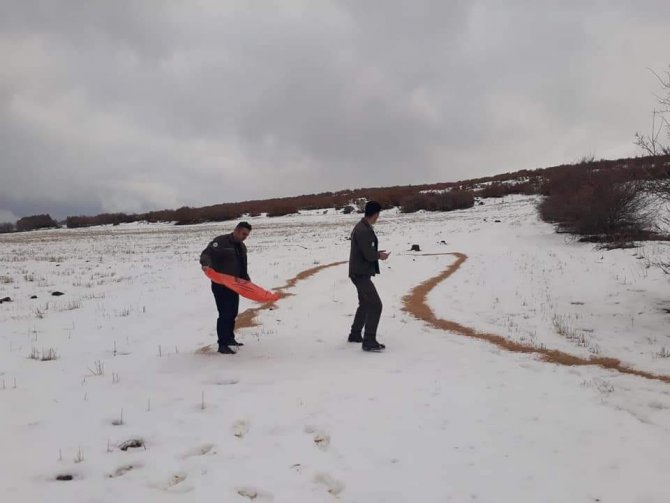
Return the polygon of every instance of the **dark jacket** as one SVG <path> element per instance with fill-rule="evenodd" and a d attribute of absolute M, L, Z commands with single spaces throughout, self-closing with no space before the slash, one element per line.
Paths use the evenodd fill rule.
<path fill-rule="evenodd" d="M 236 242 L 233 238 L 232 234 L 227 234 L 216 237 L 206 248 L 200 255 L 200 264 L 204 267 L 210 267 L 216 271 L 222 273 L 248 280 L 250 279 L 247 270 L 247 249 L 243 242 Z"/>
<path fill-rule="evenodd" d="M 351 246 L 349 264 L 349 276 L 373 276 L 380 273 L 379 262 L 378 239 L 370 223 L 364 217 L 354 228 L 351 234 Z"/>

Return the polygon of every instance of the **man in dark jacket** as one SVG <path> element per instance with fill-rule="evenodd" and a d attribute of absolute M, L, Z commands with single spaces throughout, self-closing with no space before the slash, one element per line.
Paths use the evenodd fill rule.
<path fill-rule="evenodd" d="M 385 250 L 378 251 L 378 240 L 373 228 L 379 216 L 381 209 L 380 204 L 374 201 L 368 201 L 365 207 L 365 215 L 354 228 L 351 234 L 351 244 L 349 264 L 349 277 L 357 289 L 359 303 L 348 339 L 349 342 L 362 342 L 362 349 L 366 351 L 382 351 L 386 346 L 379 343 L 376 338 L 377 329 L 382 310 L 382 302 L 370 277 L 380 273 L 378 260 L 386 260 L 389 255 Z"/>
<path fill-rule="evenodd" d="M 232 233 L 219 236 L 209 243 L 206 249 L 201 253 L 200 262 L 202 267 L 209 267 L 218 272 L 245 279 L 250 280 L 247 270 L 247 249 L 243 242 L 249 236 L 252 226 L 246 222 L 240 222 Z M 236 352 L 229 346 L 242 346 L 243 344 L 236 341 L 234 333 L 235 323 L 239 307 L 239 294 L 222 285 L 212 282 L 211 287 L 215 300 L 219 316 L 217 321 L 218 353 L 233 354 Z"/>

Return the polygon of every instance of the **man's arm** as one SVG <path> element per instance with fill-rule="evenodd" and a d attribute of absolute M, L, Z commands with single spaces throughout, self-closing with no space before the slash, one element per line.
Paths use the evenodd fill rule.
<path fill-rule="evenodd" d="M 212 259 L 210 253 L 211 242 L 206 249 L 202 252 L 199 259 L 201 267 L 212 267 Z"/>
<path fill-rule="evenodd" d="M 374 238 L 371 232 L 366 231 L 362 232 L 354 232 L 353 240 L 354 239 L 358 248 L 362 253 L 366 261 L 371 262 L 375 262 L 380 259 L 380 254 L 374 245 Z"/>
<path fill-rule="evenodd" d="M 248 273 L 248 269 L 247 250 L 245 243 L 241 243 L 241 245 L 243 253 L 243 262 L 244 266 L 243 275 L 243 279 L 248 280 L 246 281 L 251 281 L 250 277 Z"/>

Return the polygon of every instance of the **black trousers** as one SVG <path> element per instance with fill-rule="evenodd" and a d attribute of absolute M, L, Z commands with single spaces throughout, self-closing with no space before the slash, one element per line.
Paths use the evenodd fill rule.
<path fill-rule="evenodd" d="M 375 339 L 382 310 L 382 302 L 372 281 L 370 276 L 352 276 L 351 279 L 357 290 L 359 303 L 351 329 L 351 335 L 362 335 L 366 339 Z"/>
<path fill-rule="evenodd" d="M 212 288 L 219 316 L 217 322 L 217 333 L 219 345 L 228 345 L 234 341 L 234 337 L 235 320 L 238 314 L 239 306 L 239 294 L 221 285 L 212 282 Z"/>

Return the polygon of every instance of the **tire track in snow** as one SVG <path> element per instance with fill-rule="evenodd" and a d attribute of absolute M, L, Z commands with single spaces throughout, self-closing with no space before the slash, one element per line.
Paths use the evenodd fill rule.
<path fill-rule="evenodd" d="M 325 264 L 313 267 L 300 272 L 295 276 L 287 281 L 285 285 L 279 287 L 274 289 L 279 295 L 279 300 L 293 295 L 285 290 L 295 287 L 298 282 L 307 279 L 325 269 L 345 264 L 348 261 L 339 261 L 333 263 Z M 251 328 L 259 325 L 256 319 L 259 312 L 263 310 L 272 309 L 276 302 L 266 302 L 259 306 L 247 309 L 238 315 L 236 320 L 235 329 Z M 199 349 L 195 353 L 214 353 L 214 344 L 210 344 Z"/>
<path fill-rule="evenodd" d="M 513 352 L 539 355 L 542 361 L 567 366 L 597 366 L 624 374 L 637 376 L 653 380 L 658 380 L 670 384 L 670 376 L 657 374 L 629 367 L 616 358 L 595 357 L 585 358 L 576 356 L 562 351 L 535 347 L 530 345 L 518 343 L 496 334 L 481 332 L 453 321 L 438 318 L 427 303 L 427 296 L 436 286 L 456 272 L 467 259 L 467 254 L 457 253 L 424 254 L 421 256 L 451 255 L 456 256 L 456 261 L 439 274 L 423 282 L 411 290 L 402 300 L 404 311 L 436 328 L 464 336 L 489 342 L 500 348 Z"/>

